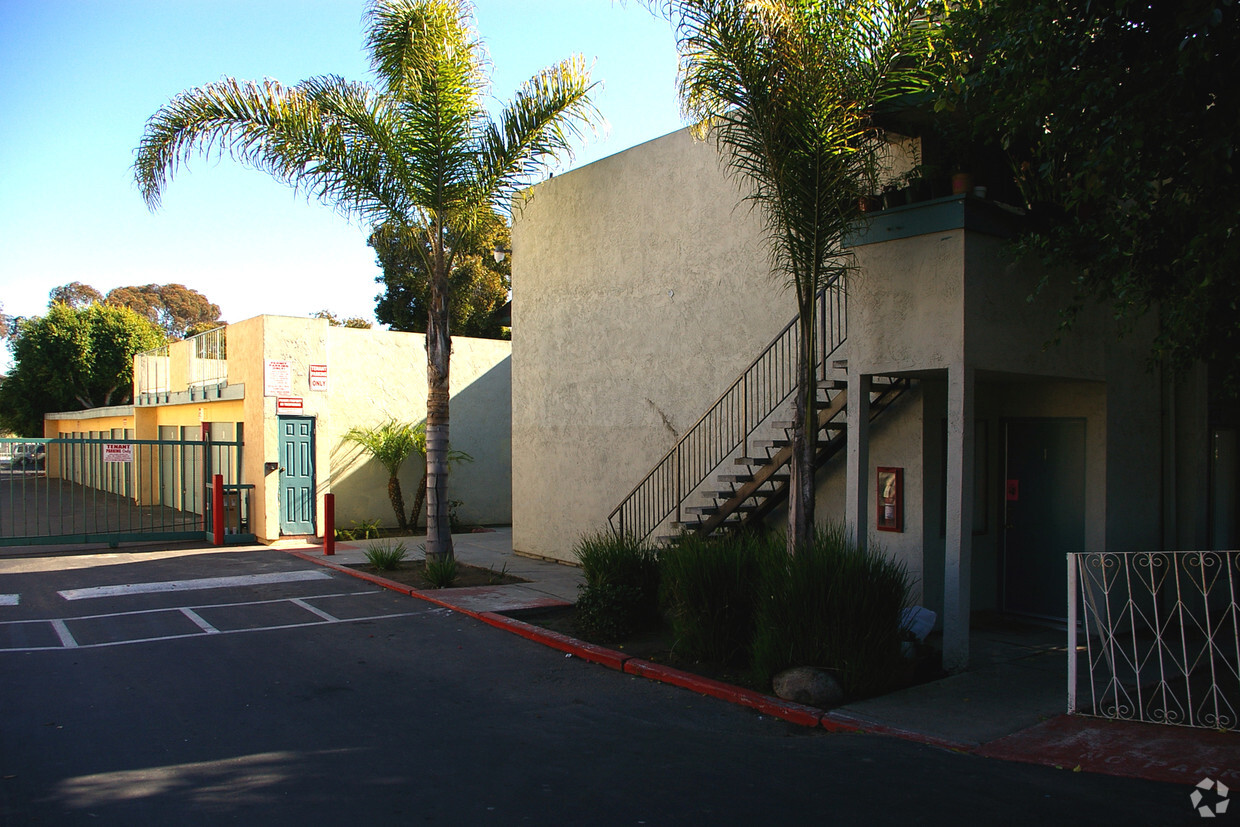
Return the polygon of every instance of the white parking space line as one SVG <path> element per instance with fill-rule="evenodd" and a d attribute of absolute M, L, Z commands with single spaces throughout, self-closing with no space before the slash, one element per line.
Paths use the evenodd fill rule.
<path fill-rule="evenodd" d="M 0 646 L 0 654 L 70 649 L 81 650 L 139 643 L 146 643 L 216 635 L 242 634 L 336 624 L 347 624 L 419 616 L 430 616 L 452 611 L 444 608 L 430 609 L 420 608 L 414 611 L 343 618 L 336 617 L 312 605 L 309 601 L 370 596 L 382 593 L 381 590 L 311 595 L 304 598 L 283 598 L 237 603 L 213 603 L 175 609 L 149 609 L 65 618 L 11 621 L 0 621 L 0 640 L 6 639 L 5 630 L 10 627 L 46 624 L 52 628 L 59 639 L 60 646 L 34 645 Z M 164 635 L 86 643 L 78 642 L 68 628 L 67 621 L 78 623 L 137 616 L 165 614 L 171 611 L 179 612 L 202 630 L 194 633 L 174 632 Z M 200 609 L 242 609 L 246 607 L 268 606 L 281 603 L 292 603 L 316 617 L 302 622 L 285 623 L 265 626 L 230 629 L 218 629 L 199 614 Z"/>
<path fill-rule="evenodd" d="M 182 607 L 180 610 L 182 614 L 192 621 L 196 625 L 208 634 L 218 634 L 220 630 L 216 628 L 190 608 Z"/>
<path fill-rule="evenodd" d="M 289 601 L 299 607 L 329 622 L 339 622 L 340 619 L 308 603 L 304 599 L 296 598 Z"/>
<path fill-rule="evenodd" d="M 55 619 L 50 622 L 64 648 L 77 648 L 78 644 L 63 619 Z"/>
<path fill-rule="evenodd" d="M 332 576 L 321 569 L 316 569 L 241 576 L 208 578 L 95 587 L 60 591 L 58 595 L 66 600 L 91 599 L 153 593 L 210 589 L 328 579 Z"/>
<path fill-rule="evenodd" d="M 0 606 L 15 606 L 20 604 L 20 594 L 0 594 Z"/>

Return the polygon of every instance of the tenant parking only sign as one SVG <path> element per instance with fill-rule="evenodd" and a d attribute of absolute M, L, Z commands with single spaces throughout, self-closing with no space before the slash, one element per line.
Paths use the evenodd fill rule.
<path fill-rule="evenodd" d="M 266 360 L 264 364 L 264 396 L 272 397 L 292 396 L 292 381 L 291 364 L 286 360 Z"/>
<path fill-rule="evenodd" d="M 103 459 L 105 463 L 129 463 L 133 461 L 133 443 L 103 443 Z"/>

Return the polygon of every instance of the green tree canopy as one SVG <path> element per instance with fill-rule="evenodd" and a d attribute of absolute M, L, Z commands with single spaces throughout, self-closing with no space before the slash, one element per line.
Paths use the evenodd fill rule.
<path fill-rule="evenodd" d="M 204 325 L 219 326 L 220 308 L 211 302 L 201 293 L 184 285 L 174 284 L 152 284 L 116 288 L 108 292 L 106 300 L 111 303 L 129 307 L 161 327 L 171 339 L 182 339 L 190 335 L 190 330 L 202 330 Z"/>
<path fill-rule="evenodd" d="M 453 297 L 450 326 L 454 334 L 482 338 L 507 338 L 507 328 L 502 325 L 497 315 L 509 299 L 511 260 L 507 255 L 500 261 L 495 260 L 494 251 L 511 249 L 510 231 L 502 216 L 493 213 L 487 224 L 467 248 L 459 249 L 448 283 Z M 384 292 L 376 297 L 376 319 L 394 330 L 423 333 L 427 330 L 430 282 L 425 264 L 429 252 L 426 248 L 425 232 L 418 227 L 410 234 L 389 221 L 370 234 L 369 243 L 376 253 L 376 260 L 383 272 L 375 280 L 384 286 Z"/>
<path fill-rule="evenodd" d="M 312 318 L 321 319 L 325 320 L 333 327 L 343 327 L 357 329 L 368 329 L 372 327 L 371 322 L 359 317 L 348 317 L 342 320 L 333 313 L 326 309 L 322 309 L 311 314 Z"/>
<path fill-rule="evenodd" d="M 1110 304 L 1119 318 L 1128 321 L 1156 312 L 1159 332 L 1152 355 L 1179 366 L 1206 357 L 1227 375 L 1234 392 L 1240 375 L 1240 203 L 1235 196 L 1237 149 L 1240 139 L 1240 10 L 1232 0 L 1181 0 L 1165 2 L 1062 0 L 966 0 L 952 4 L 949 30 L 956 60 L 939 107 L 958 107 L 971 121 L 978 138 L 1002 144 L 1031 213 L 1031 232 L 1021 240 L 1021 253 L 1046 260 L 1051 278 L 1071 278 L 1081 301 L 1094 297 Z M 1069 325 L 1077 307 L 1069 307 L 1064 320 Z"/>
<path fill-rule="evenodd" d="M 96 303 L 79 310 L 62 303 L 53 303 L 45 316 L 20 320 L 10 342 L 15 367 L 0 387 L 0 424 L 21 435 L 42 436 L 42 419 L 47 412 L 126 404 L 132 400 L 133 355 L 165 344 L 165 335 L 156 325 L 128 308 Z"/>
<path fill-rule="evenodd" d="M 585 60 L 578 55 L 545 69 L 526 82 L 509 104 L 496 108 L 491 94 L 486 53 L 473 28 L 472 5 L 464 0 L 375 0 L 367 7 L 367 47 L 378 84 L 372 86 L 327 75 L 287 87 L 274 80 L 247 82 L 230 78 L 181 93 L 149 119 L 134 165 L 135 178 L 149 207 L 156 208 L 171 176 L 194 155 L 224 152 L 365 221 L 374 230 L 386 223 L 423 236 L 424 243 L 410 246 L 424 257 L 430 284 L 427 333 L 427 429 L 428 502 L 427 559 L 437 561 L 452 557 L 447 491 L 448 467 L 451 291 L 450 278 L 460 249 L 470 249 L 492 213 L 508 209 L 513 196 L 546 168 L 597 115 L 589 97 L 592 85 Z"/>
<path fill-rule="evenodd" d="M 103 294 L 93 287 L 78 281 L 55 287 L 49 294 L 49 304 L 62 303 L 76 309 L 82 309 L 93 303 L 101 303 L 105 300 Z"/>

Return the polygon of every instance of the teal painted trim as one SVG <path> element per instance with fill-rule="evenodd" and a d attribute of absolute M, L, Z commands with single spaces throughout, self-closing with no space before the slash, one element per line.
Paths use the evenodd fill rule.
<path fill-rule="evenodd" d="M 948 232 L 962 229 L 1005 238 L 1015 235 L 1022 215 L 1011 208 L 969 195 L 960 194 L 892 208 L 866 214 L 868 219 L 844 236 L 844 247 L 856 247 L 928 234 Z"/>

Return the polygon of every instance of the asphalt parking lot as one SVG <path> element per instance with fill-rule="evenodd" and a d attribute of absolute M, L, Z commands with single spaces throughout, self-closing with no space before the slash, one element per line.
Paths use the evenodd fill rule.
<path fill-rule="evenodd" d="M 845 824 L 1060 823 L 1170 824 L 1196 820 L 1181 787 L 985 759 L 889 738 L 807 730 L 723 702 L 585 663 L 425 601 L 386 591 L 277 551 L 193 551 L 149 555 L 111 554 L 5 560 L 0 582 L 0 824 L 500 824 L 533 823 L 692 824 L 841 823 Z"/>

